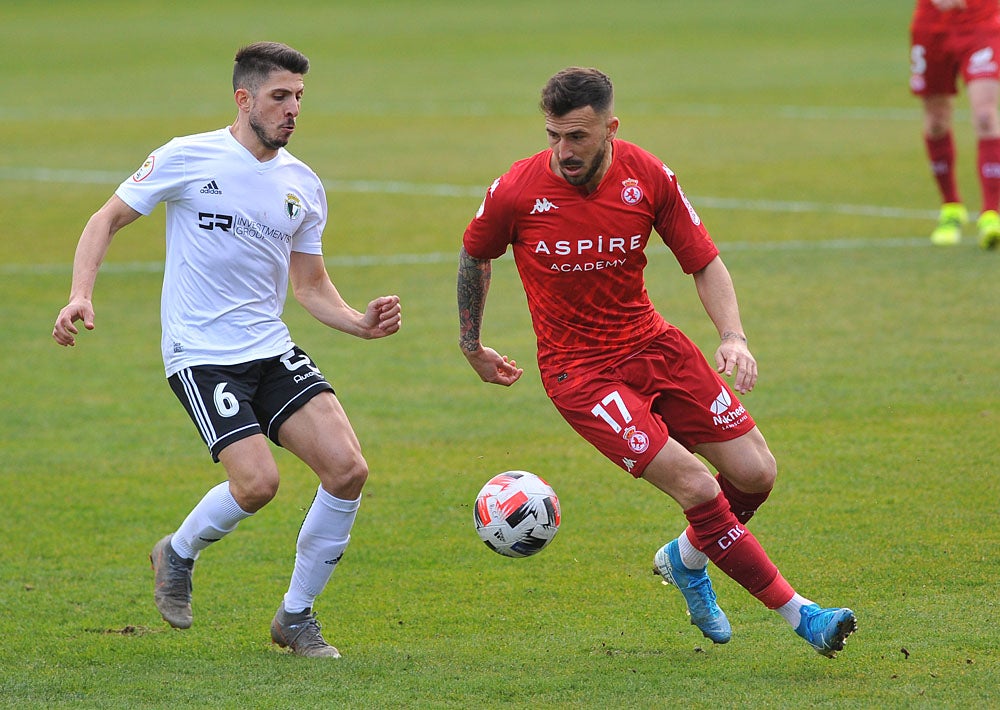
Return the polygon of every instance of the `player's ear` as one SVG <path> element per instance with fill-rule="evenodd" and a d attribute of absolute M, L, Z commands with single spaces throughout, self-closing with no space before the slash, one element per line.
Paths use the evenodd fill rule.
<path fill-rule="evenodd" d="M 234 100 L 238 107 L 242 111 L 249 111 L 252 104 L 252 97 L 249 91 L 245 88 L 241 87 L 236 90 L 234 94 Z"/>
<path fill-rule="evenodd" d="M 612 116 L 608 119 L 607 126 L 607 136 L 606 140 L 610 142 L 615 139 L 617 132 L 620 123 L 618 117 Z"/>

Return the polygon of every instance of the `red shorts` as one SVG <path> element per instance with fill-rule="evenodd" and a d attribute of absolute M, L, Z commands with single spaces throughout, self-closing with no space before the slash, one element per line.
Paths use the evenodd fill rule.
<path fill-rule="evenodd" d="M 979 79 L 1000 80 L 1000 32 L 990 27 L 944 33 L 914 29 L 911 34 L 911 69 L 910 86 L 912 93 L 920 96 L 935 95 L 955 95 L 957 91 L 957 78 L 960 74 L 965 83 Z"/>
<path fill-rule="evenodd" d="M 576 378 L 572 385 L 553 393 L 552 402 L 563 417 L 579 434 L 615 463 L 637 478 L 671 437 L 690 450 L 702 443 L 728 441 L 750 432 L 755 426 L 753 419 L 715 369 L 711 367 L 700 350 L 678 329 L 672 327 L 640 352 L 615 365 L 589 376 Z"/>

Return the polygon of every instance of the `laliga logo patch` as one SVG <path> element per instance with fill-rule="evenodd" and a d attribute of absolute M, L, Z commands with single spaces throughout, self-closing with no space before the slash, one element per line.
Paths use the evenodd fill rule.
<path fill-rule="evenodd" d="M 649 439 L 647 434 L 641 431 L 637 430 L 635 426 L 628 426 L 624 432 L 623 437 L 628 443 L 630 449 L 637 454 L 642 454 L 649 448 Z"/>
<path fill-rule="evenodd" d="M 132 179 L 135 182 L 140 182 L 150 175 L 154 168 L 155 156 L 150 155 L 138 170 L 133 174 Z"/>
<path fill-rule="evenodd" d="M 643 199 L 643 193 L 641 189 L 638 185 L 638 180 L 630 178 L 622 181 L 623 189 L 621 195 L 623 202 L 630 205 L 636 205 Z"/>
<path fill-rule="evenodd" d="M 300 199 L 295 195 L 290 193 L 286 195 L 285 202 L 285 215 L 292 220 L 296 220 L 300 215 L 302 207 Z"/>

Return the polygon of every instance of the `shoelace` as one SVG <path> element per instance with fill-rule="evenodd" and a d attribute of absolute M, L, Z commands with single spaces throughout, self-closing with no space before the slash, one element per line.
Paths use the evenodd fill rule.
<path fill-rule="evenodd" d="M 290 625 L 291 630 L 301 626 L 301 630 L 295 635 L 295 645 L 302 648 L 324 648 L 329 646 L 321 634 L 321 627 L 314 615 L 307 619 L 296 624 Z"/>
<path fill-rule="evenodd" d="M 164 555 L 167 566 L 171 572 L 167 577 L 163 590 L 166 595 L 179 598 L 185 601 L 189 601 L 191 597 L 192 587 L 192 580 L 191 569 L 168 553 Z"/>
<path fill-rule="evenodd" d="M 716 596 L 712 587 L 709 579 L 706 575 L 693 580 L 688 585 L 688 589 L 697 591 L 697 596 L 692 610 L 698 616 L 713 616 L 717 615 L 719 611 L 716 602 Z"/>

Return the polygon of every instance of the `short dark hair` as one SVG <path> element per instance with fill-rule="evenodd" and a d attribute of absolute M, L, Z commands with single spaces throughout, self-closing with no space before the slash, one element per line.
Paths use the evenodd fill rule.
<path fill-rule="evenodd" d="M 612 108 L 614 95 L 611 79 L 605 73 L 593 68 L 569 67 L 552 76 L 542 90 L 540 108 L 547 115 L 560 117 L 576 109 L 591 106 L 598 114 Z"/>
<path fill-rule="evenodd" d="M 285 70 L 296 74 L 305 75 L 309 69 L 309 60 L 305 55 L 284 44 L 276 42 L 257 42 L 243 47 L 236 53 L 233 74 L 233 91 L 244 88 L 254 93 L 274 70 Z"/>

